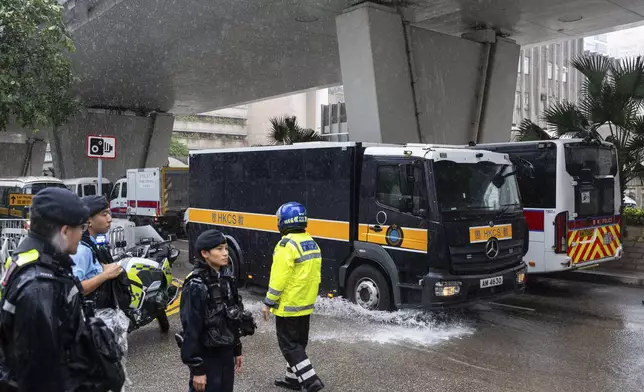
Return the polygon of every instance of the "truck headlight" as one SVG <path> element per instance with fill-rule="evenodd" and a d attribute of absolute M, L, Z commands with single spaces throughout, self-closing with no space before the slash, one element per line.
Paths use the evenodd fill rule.
<path fill-rule="evenodd" d="M 445 297 L 452 296 L 460 294 L 461 286 L 461 282 L 455 281 L 448 281 L 446 282 L 437 282 L 435 285 L 435 295 L 438 297 Z"/>

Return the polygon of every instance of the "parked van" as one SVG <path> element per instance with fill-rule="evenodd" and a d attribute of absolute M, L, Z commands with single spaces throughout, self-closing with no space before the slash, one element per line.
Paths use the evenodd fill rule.
<path fill-rule="evenodd" d="M 82 178 L 76 178 L 64 180 L 63 182 L 68 189 L 80 197 L 88 196 L 97 194 L 98 182 L 98 177 L 84 177 Z M 107 197 L 110 195 L 113 185 L 111 181 L 106 178 L 102 178 L 103 185 L 101 194 Z"/>

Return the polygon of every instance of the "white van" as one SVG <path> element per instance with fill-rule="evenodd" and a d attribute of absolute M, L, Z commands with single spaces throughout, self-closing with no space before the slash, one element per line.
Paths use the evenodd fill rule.
<path fill-rule="evenodd" d="M 97 194 L 98 177 L 85 177 L 81 178 L 66 179 L 63 182 L 68 189 L 80 197 L 88 196 Z M 110 195 L 112 188 L 112 182 L 106 178 L 102 178 L 102 195 L 107 197 Z"/>

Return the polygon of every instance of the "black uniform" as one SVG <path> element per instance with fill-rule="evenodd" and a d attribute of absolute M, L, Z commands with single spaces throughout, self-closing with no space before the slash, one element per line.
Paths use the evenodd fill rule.
<path fill-rule="evenodd" d="M 72 274 L 72 259 L 67 255 L 58 253 L 49 240 L 31 232 L 19 246 L 7 264 L 8 269 L 2 281 L 2 297 L 0 313 L 0 391 L 49 392 L 104 391 L 100 381 L 96 375 L 96 365 L 88 338 L 89 334 L 83 315 L 82 285 Z M 31 212 L 61 225 L 79 226 L 87 220 L 88 211 L 77 196 L 65 189 L 47 188 L 34 197 Z"/>
<path fill-rule="evenodd" d="M 196 260 L 193 272 L 187 277 L 183 288 L 180 306 L 180 316 L 183 329 L 183 343 L 181 349 L 182 360 L 190 369 L 189 391 L 193 391 L 192 377 L 196 375 L 206 375 L 206 392 L 233 392 L 234 378 L 234 358 L 242 354 L 242 346 L 238 330 L 231 322 L 229 315 L 233 309 L 241 309 L 241 301 L 236 288 L 234 280 L 226 268 L 219 273 L 211 268 L 203 260 Z"/>

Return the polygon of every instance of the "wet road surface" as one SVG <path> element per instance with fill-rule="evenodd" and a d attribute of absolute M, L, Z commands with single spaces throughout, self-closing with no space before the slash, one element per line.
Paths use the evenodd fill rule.
<path fill-rule="evenodd" d="M 452 313 L 422 313 L 413 311 L 385 312 L 366 312 L 355 306 L 338 300 L 320 299 L 313 319 L 308 352 L 317 371 L 327 386 L 327 391 L 644 391 L 644 290 L 550 279 L 539 279 L 532 282 L 526 294 Z M 177 313 L 171 316 L 171 334 L 161 334 L 155 323 L 132 333 L 129 340 L 128 371 L 133 384 L 127 391 L 187 391 L 188 372 L 181 360 L 172 335 L 180 329 Z M 283 375 L 285 363 L 277 347 L 273 320 L 267 323 L 260 319 L 260 296 L 244 293 L 245 302 L 256 318 L 259 328 L 254 336 L 243 338 L 246 365 L 236 380 L 236 391 L 280 391 L 271 384 L 274 377 Z M 186 276 L 189 267 L 183 256 L 175 267 L 176 277 Z"/>

